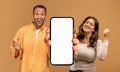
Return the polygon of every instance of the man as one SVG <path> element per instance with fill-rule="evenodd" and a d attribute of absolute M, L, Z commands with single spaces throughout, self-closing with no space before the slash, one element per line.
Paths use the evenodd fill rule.
<path fill-rule="evenodd" d="M 50 45 L 50 39 L 49 41 L 50 36 L 49 29 L 47 31 L 47 28 L 43 25 L 46 17 L 47 11 L 46 7 L 42 5 L 36 5 L 33 9 L 33 17 L 34 21 L 30 24 L 23 27 L 18 30 L 10 46 L 11 51 L 11 55 L 15 58 L 16 58 L 20 59 L 21 63 L 21 72 L 49 72 L 49 67 L 48 63 L 49 57 L 49 48 L 48 48 Z M 73 50 L 76 51 L 73 53 L 77 54 L 76 49 L 77 51 L 77 46 L 73 46 Z M 73 39 L 73 42 L 76 40 L 74 39 Z M 75 44 L 76 44 L 78 43 L 74 43 Z"/>

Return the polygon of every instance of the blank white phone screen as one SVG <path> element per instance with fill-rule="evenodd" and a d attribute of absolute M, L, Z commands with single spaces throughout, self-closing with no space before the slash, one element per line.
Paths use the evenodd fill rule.
<path fill-rule="evenodd" d="M 60 17 L 52 17 L 50 23 L 50 31 L 51 43 L 50 56 L 50 60 L 51 64 L 56 65 L 69 65 L 73 64 L 73 53 L 72 46 L 73 46 L 72 42 L 73 34 L 73 30 L 74 22 L 72 17 L 62 17 L 64 18 Z"/>

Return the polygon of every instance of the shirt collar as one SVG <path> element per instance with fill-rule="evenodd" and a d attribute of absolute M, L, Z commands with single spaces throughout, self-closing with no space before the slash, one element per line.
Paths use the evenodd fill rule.
<path fill-rule="evenodd" d="M 32 30 L 36 30 L 36 28 L 33 23 L 33 22 L 29 25 L 31 25 Z M 44 28 L 44 26 L 43 26 L 40 28 L 41 32 Z"/>

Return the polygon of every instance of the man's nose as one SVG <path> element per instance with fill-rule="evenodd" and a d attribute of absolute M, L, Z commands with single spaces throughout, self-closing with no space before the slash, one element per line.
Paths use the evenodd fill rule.
<path fill-rule="evenodd" d="M 38 18 L 41 18 L 43 16 L 40 14 L 39 13 Z"/>

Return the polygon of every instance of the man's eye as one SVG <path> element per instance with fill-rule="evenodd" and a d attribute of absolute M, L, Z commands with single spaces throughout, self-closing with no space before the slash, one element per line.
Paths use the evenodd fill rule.
<path fill-rule="evenodd" d="M 44 13 L 40 15 L 46 15 Z"/>
<path fill-rule="evenodd" d="M 35 13 L 35 15 L 39 15 L 39 13 Z"/>

